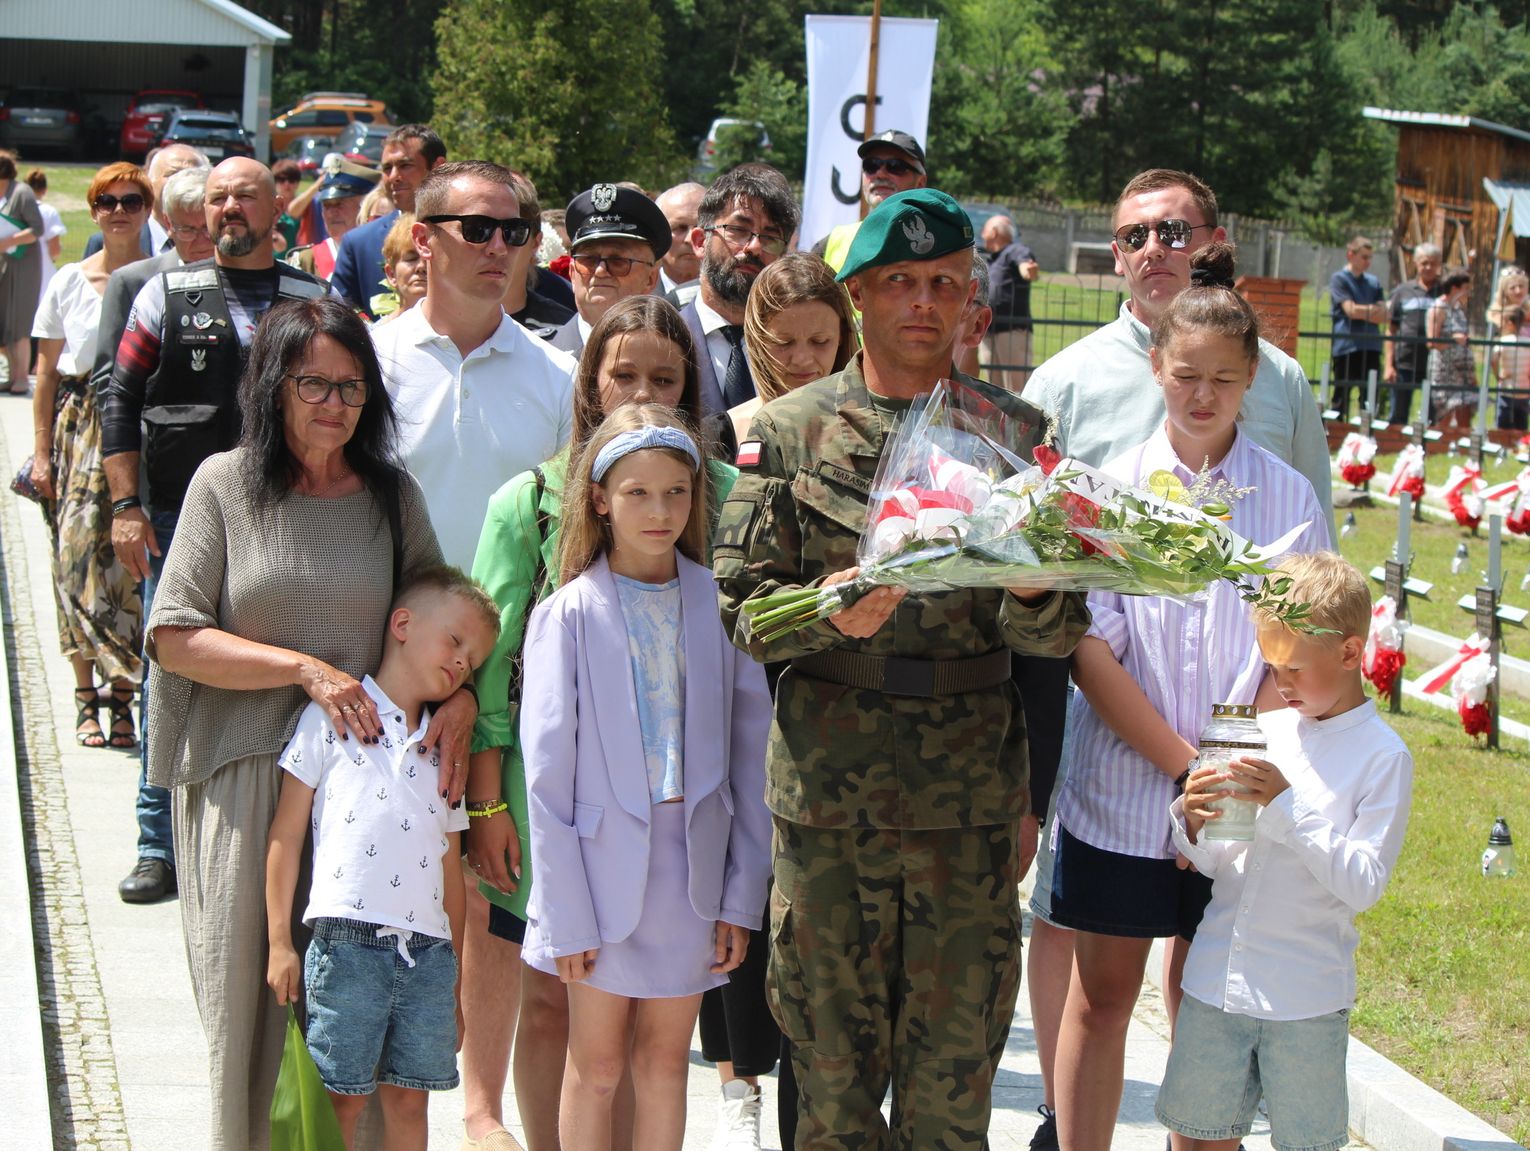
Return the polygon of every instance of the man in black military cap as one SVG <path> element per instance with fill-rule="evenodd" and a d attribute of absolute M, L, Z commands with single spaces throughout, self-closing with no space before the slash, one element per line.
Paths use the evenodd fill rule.
<path fill-rule="evenodd" d="M 862 165 L 862 194 L 868 212 L 888 197 L 897 193 L 927 186 L 927 164 L 924 151 L 915 137 L 901 130 L 891 129 L 877 134 L 860 145 L 858 152 Z M 813 248 L 837 271 L 841 269 L 860 226 L 860 220 L 837 226 Z"/>
<path fill-rule="evenodd" d="M 595 324 L 618 300 L 653 292 L 659 281 L 659 262 L 668 251 L 672 241 L 669 223 L 658 205 L 642 193 L 616 184 L 599 183 L 573 199 L 566 209 L 566 224 L 571 246 L 570 274 L 578 313 L 550 338 L 553 346 L 578 356 Z"/>

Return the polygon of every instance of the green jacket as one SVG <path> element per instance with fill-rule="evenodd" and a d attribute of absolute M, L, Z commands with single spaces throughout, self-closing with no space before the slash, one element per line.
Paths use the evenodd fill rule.
<path fill-rule="evenodd" d="M 511 707 L 508 695 L 514 658 L 521 650 L 530 599 L 534 591 L 539 601 L 555 590 L 561 504 L 570 451 L 566 448 L 541 466 L 543 485 L 539 499 L 535 474 L 529 471 L 513 477 L 491 497 L 471 573 L 500 607 L 501 630 L 497 644 L 475 677 L 480 709 L 474 731 L 473 752 L 502 747 L 502 794 L 509 805 L 522 844 L 522 880 L 515 895 L 505 896 L 481 883 L 480 891 L 495 903 L 523 916 L 531 884 L 529 838 L 524 772 L 515 709 Z M 728 496 L 738 473 L 730 464 L 708 459 L 714 509 Z M 545 517 L 546 532 L 538 537 L 538 517 Z M 541 559 L 541 585 L 533 589 Z"/>
<path fill-rule="evenodd" d="M 760 410 L 748 436 L 761 445 L 757 464 L 744 467 L 725 504 L 714 544 L 714 572 L 719 582 L 724 620 L 738 644 L 762 661 L 779 661 L 836 647 L 872 655 L 936 660 L 974 658 L 1002 649 L 1053 657 L 1068 656 L 1085 633 L 1089 618 L 1083 594 L 1057 593 L 1030 607 L 1000 589 L 967 589 L 907 597 L 874 637 L 849 640 L 825 620 L 767 644 L 745 633 L 739 611 L 745 600 L 787 588 L 818 585 L 825 576 L 854 566 L 871 484 L 885 443 L 884 416 L 872 404 L 857 356 L 843 371 L 781 397 Z M 817 679 L 788 667 L 779 683 L 768 757 L 767 802 L 778 817 L 809 826 L 923 829 L 1012 823 L 1027 811 L 1028 760 L 1021 702 L 1013 684 L 937 697 L 892 696 Z"/>

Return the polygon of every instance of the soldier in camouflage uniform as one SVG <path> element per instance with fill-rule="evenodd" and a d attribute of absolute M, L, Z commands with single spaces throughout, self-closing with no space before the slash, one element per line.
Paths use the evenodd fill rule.
<path fill-rule="evenodd" d="M 800 1093 L 797 1149 L 975 1149 L 985 1144 L 992 1081 L 1008 1033 L 1019 979 L 1020 926 L 1015 871 L 1017 824 L 1027 808 L 1026 742 L 1020 700 L 1010 678 L 1010 651 L 1065 656 L 1083 635 L 1089 617 L 1081 595 L 984 589 L 914 596 L 878 588 L 836 615 L 766 645 L 750 635 L 739 613 L 744 600 L 788 587 L 831 584 L 852 577 L 870 487 L 888 431 L 900 411 L 947 374 L 971 287 L 972 228 L 965 214 L 946 194 L 921 188 L 890 197 L 866 217 L 840 276 L 864 316 L 865 349 L 844 371 L 779 398 L 760 412 L 739 454 L 740 476 L 724 507 L 714 552 L 724 616 L 737 642 L 760 660 L 790 660 L 778 686 L 768 759 L 767 799 L 776 825 L 769 992 L 774 1013 L 791 1043 Z M 892 1131 L 878 1111 L 892 1086 Z"/>

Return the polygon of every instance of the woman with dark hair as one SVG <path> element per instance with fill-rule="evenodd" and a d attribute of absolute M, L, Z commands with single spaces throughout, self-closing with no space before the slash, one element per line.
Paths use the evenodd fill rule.
<path fill-rule="evenodd" d="M 110 539 L 111 503 L 102 466 L 100 412 L 88 383 L 106 286 L 113 271 L 144 258 L 138 235 L 155 202 L 151 182 L 138 166 L 120 161 L 99 169 L 88 188 L 87 199 L 104 241 L 101 249 L 84 260 L 63 266 L 52 279 L 36 314 L 32 333 L 38 342 L 37 382 L 33 401 L 34 447 L 31 478 L 38 491 L 50 500 L 48 520 L 53 546 L 53 567 L 61 646 L 75 673 L 76 738 L 81 747 L 130 749 L 136 746 L 131 706 L 141 668 L 142 601 L 138 581 L 118 561 Z M 111 714 L 109 737 L 97 718 L 103 701 Z M 103 698 L 96 681 L 97 673 L 110 692 Z"/>
<path fill-rule="evenodd" d="M 557 1146 L 558 1104 L 568 1023 L 566 991 L 558 979 L 521 965 L 520 948 L 526 927 L 525 910 L 531 882 L 525 780 L 516 727 L 517 669 L 527 615 L 534 604 L 555 589 L 562 492 L 570 458 L 613 409 L 632 403 L 659 403 L 676 410 L 695 428 L 702 412 L 695 343 L 678 311 L 661 298 L 640 295 L 617 302 L 593 327 L 575 373 L 572 444 L 533 471 L 514 477 L 491 497 L 472 572 L 501 608 L 501 633 L 498 645 L 478 673 L 481 712 L 475 728 L 467 794 L 470 812 L 484 804 L 495 812 L 472 818 L 469 834 L 469 909 L 463 960 L 463 996 L 480 1007 L 469 1015 L 462 1047 L 467 1136 L 480 1148 L 506 1147 L 500 1103 L 519 1009 L 519 1041 L 515 1045 L 515 1088 L 529 1146 Z M 738 473 L 730 465 L 708 459 L 711 523 Z"/>
<path fill-rule="evenodd" d="M 3 272 L 0 276 L 0 344 L 7 363 L 9 392 L 24 395 L 28 389 L 29 338 L 39 301 L 42 272 L 42 246 L 45 224 L 32 188 L 18 177 L 17 154 L 0 148 L 0 219 L 12 230 L 0 238 L 0 256 L 7 257 Z"/>
<path fill-rule="evenodd" d="M 359 678 L 379 665 L 384 628 L 395 590 L 415 569 L 442 562 L 422 494 L 398 460 L 393 411 L 366 328 L 351 309 L 334 297 L 278 303 L 254 335 L 240 390 L 244 434 L 237 449 L 208 457 L 192 479 L 154 600 L 146 647 L 150 658 L 149 779 L 173 790 L 175 842 L 182 917 L 193 986 L 210 1051 L 213 1147 L 225 1151 L 267 1146 L 270 1103 L 283 1047 L 285 1014 L 266 990 L 267 932 L 263 887 L 265 846 L 280 787 L 277 759 L 310 698 L 325 707 L 342 739 L 374 744 L 385 738 L 381 717 Z M 477 715 L 470 693 L 460 692 L 436 709 L 425 744 L 435 747 L 446 728 L 461 737 Z M 294 923 L 294 939 L 306 946 L 304 925 Z"/>

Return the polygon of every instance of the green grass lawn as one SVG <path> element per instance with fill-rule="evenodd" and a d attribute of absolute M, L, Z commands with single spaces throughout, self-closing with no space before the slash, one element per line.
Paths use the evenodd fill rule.
<path fill-rule="evenodd" d="M 1488 751 L 1471 745 L 1453 714 L 1409 705 L 1414 714 L 1389 718 L 1410 749 L 1415 761 L 1413 808 L 1403 852 L 1385 898 L 1360 918 L 1357 1007 L 1352 1017 L 1353 1033 L 1394 1061 L 1522 1143 L 1530 1139 L 1530 1062 L 1525 1055 L 1530 1023 L 1530 856 L 1524 859 L 1516 876 L 1505 880 L 1482 878 L 1478 864 L 1495 816 L 1504 815 L 1519 840 L 1518 851 L 1530 854 L 1530 753 L 1519 750 Z"/>

